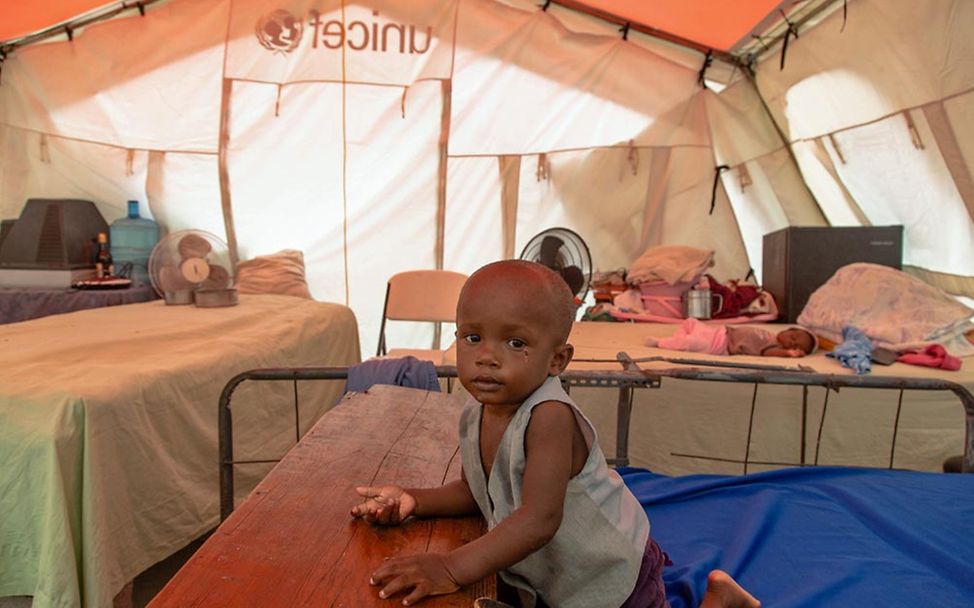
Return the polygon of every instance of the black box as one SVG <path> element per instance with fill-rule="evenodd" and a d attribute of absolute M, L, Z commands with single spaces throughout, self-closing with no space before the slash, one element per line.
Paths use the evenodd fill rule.
<path fill-rule="evenodd" d="M 0 248 L 0 268 L 50 270 L 94 267 L 95 240 L 99 232 L 109 233 L 109 226 L 93 202 L 85 200 L 69 199 L 29 199 L 17 220 L 5 233 Z"/>
<path fill-rule="evenodd" d="M 866 262 L 902 269 L 903 226 L 871 226 L 867 227 L 790 227 L 763 235 L 763 267 L 762 278 L 763 288 L 772 294 L 778 307 L 781 321 L 794 323 L 813 292 L 830 278 L 841 267 L 851 263 Z"/>

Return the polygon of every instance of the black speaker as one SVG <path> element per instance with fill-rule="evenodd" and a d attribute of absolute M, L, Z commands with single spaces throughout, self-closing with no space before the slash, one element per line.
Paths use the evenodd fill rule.
<path fill-rule="evenodd" d="M 851 263 L 866 262 L 902 269 L 903 226 L 872 226 L 867 227 L 790 227 L 764 235 L 762 285 L 775 299 L 782 321 L 794 323 L 813 292 L 824 283 L 841 267 Z"/>
<path fill-rule="evenodd" d="M 19 217 L 4 234 L 0 248 L 0 268 L 19 269 L 73 269 L 93 267 L 94 240 L 100 231 L 109 234 L 109 226 L 92 201 L 71 199 L 29 199 Z"/>

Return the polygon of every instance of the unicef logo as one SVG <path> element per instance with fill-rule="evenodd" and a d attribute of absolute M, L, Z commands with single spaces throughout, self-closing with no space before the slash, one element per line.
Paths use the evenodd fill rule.
<path fill-rule="evenodd" d="M 286 10 L 278 9 L 260 18 L 255 27 L 255 32 L 258 40 L 262 46 L 271 51 L 283 53 L 290 53 L 298 47 L 302 36 L 303 25 L 301 20 L 296 18 Z"/>

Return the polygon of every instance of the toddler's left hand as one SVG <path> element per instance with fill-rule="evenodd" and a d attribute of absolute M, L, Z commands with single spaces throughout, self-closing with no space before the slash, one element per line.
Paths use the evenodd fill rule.
<path fill-rule="evenodd" d="M 789 349 L 787 350 L 788 356 L 793 358 L 805 356 L 805 352 L 800 349 L 796 349 L 792 348 L 794 349 Z"/>
<path fill-rule="evenodd" d="M 438 595 L 452 593 L 460 588 L 449 571 L 441 554 L 427 553 L 390 559 L 373 573 L 369 583 L 376 585 L 384 585 L 379 594 L 380 598 L 387 599 L 402 591 L 412 589 L 403 600 L 403 605 L 411 605 L 429 595 Z"/>

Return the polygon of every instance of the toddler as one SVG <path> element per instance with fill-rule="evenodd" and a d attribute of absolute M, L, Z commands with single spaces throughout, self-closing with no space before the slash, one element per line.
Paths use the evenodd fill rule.
<path fill-rule="evenodd" d="M 615 471 L 608 468 L 593 428 L 564 391 L 557 377 L 570 363 L 574 349 L 567 341 L 575 313 L 571 292 L 561 277 L 540 264 L 506 260 L 483 267 L 469 278 L 460 295 L 457 316 L 457 363 L 459 380 L 470 395 L 460 418 L 461 479 L 436 488 L 406 489 L 395 486 L 357 488 L 366 501 L 352 508 L 352 515 L 379 524 L 398 524 L 406 518 L 482 514 L 488 525 L 487 534 L 446 554 L 431 553 L 389 559 L 373 573 L 370 583 L 380 586 L 382 599 L 405 593 L 402 603 L 408 606 L 429 595 L 449 593 L 497 572 L 499 600 L 528 608 L 550 606 L 561 608 L 624 607 L 663 607 L 667 605 L 661 574 L 666 558 L 650 535 L 646 513 Z M 755 608 L 760 604 L 723 571 L 715 570 L 710 575 L 702 607 Z M 478 600 L 478 605 L 507 606 L 500 602 Z"/>
<path fill-rule="evenodd" d="M 800 327 L 792 327 L 781 331 L 776 334 L 757 327 L 743 326 L 728 326 L 716 324 L 706 324 L 694 318 L 688 318 L 681 324 L 674 335 L 666 338 L 657 339 L 651 337 L 646 339 L 647 345 L 674 350 L 696 352 L 717 355 L 741 355 L 787 357 L 801 357 L 813 353 L 818 343 L 817 338 L 809 331 Z"/>

